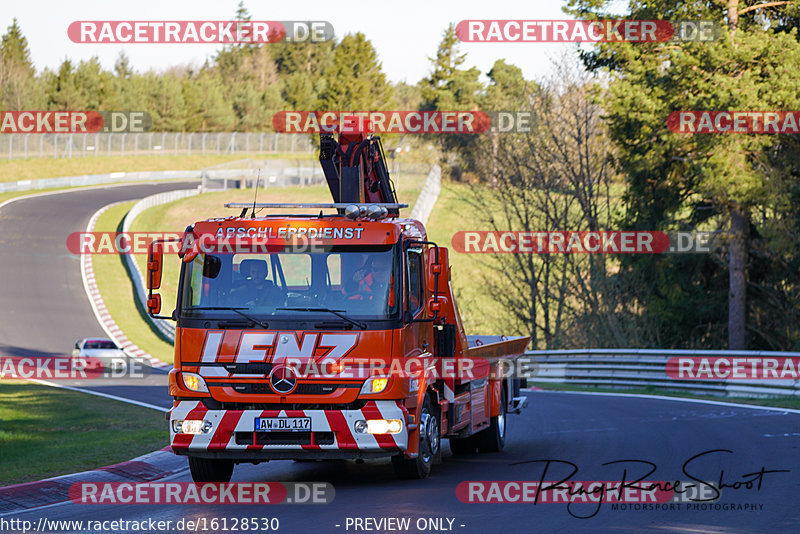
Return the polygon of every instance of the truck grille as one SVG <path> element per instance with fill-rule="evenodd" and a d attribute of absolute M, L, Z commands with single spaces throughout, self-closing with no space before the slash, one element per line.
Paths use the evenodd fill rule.
<path fill-rule="evenodd" d="M 302 383 L 297 385 L 296 389 L 291 394 L 320 395 L 325 395 L 334 393 L 340 388 L 357 387 L 361 388 L 361 384 L 334 384 Z M 276 394 L 267 383 L 232 383 L 228 384 L 220 383 L 211 383 L 210 386 L 231 386 L 237 393 L 246 394 Z"/>
<path fill-rule="evenodd" d="M 318 445 L 330 445 L 334 443 L 334 432 L 235 432 L 234 436 L 236 444 L 241 445 L 311 445 L 312 443 Z"/>
<path fill-rule="evenodd" d="M 210 410 L 254 410 L 269 411 L 292 410 L 331 410 L 335 411 L 354 410 L 360 410 L 366 405 L 367 401 L 360 399 L 348 404 L 324 404 L 278 403 L 239 403 L 221 402 L 211 398 L 203 398 L 201 401 L 206 408 Z M 197 400 L 195 399 L 185 399 L 188 400 Z"/>

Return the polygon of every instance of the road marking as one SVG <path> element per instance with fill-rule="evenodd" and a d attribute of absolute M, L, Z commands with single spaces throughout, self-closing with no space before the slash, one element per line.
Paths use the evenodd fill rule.
<path fill-rule="evenodd" d="M 171 365 L 152 356 L 132 342 L 121 330 L 108 311 L 96 282 L 91 254 L 85 253 L 80 255 L 79 261 L 81 270 L 81 276 L 85 291 L 97 321 L 109 337 L 131 357 L 141 361 L 147 360 L 148 364 L 151 368 L 171 368 Z M 93 232 L 98 219 L 104 213 L 111 208 L 131 201 L 125 200 L 111 203 L 101 208 L 94 213 L 87 224 L 86 234 Z"/>
<path fill-rule="evenodd" d="M 86 389 L 63 385 L 39 379 L 27 379 L 33 382 L 49 386 L 93 395 L 123 402 L 151 409 L 157 410 L 164 413 L 169 412 L 169 409 L 154 405 L 105 393 Z"/>
<path fill-rule="evenodd" d="M 161 184 L 186 181 L 196 181 L 196 179 L 178 179 L 174 180 L 166 179 L 167 180 L 125 182 L 121 183 L 112 183 L 89 186 L 81 186 L 69 187 L 55 191 L 51 191 L 38 193 L 28 194 L 10 198 L 0 203 L 0 209 L 16 201 L 39 197 L 98 189 L 105 189 L 113 187 L 120 187 L 140 185 L 144 185 Z M 129 200 L 138 200 L 134 198 Z"/>
<path fill-rule="evenodd" d="M 118 346 L 122 346 L 118 338 L 111 332 L 99 310 L 95 295 L 100 293 L 97 289 L 93 290 L 90 287 L 88 277 L 90 273 L 93 279 L 93 268 L 91 261 L 87 254 L 80 254 L 79 260 L 81 268 L 81 277 L 85 291 L 94 314 L 97 321 L 108 337 L 114 341 Z M 131 201 L 117 201 L 104 206 L 98 210 L 91 216 L 87 225 L 86 232 L 88 233 L 93 232 L 96 222 L 102 214 L 110 208 Z M 105 303 L 102 305 L 105 310 Z M 91 270 L 91 273 L 87 272 Z"/>
<path fill-rule="evenodd" d="M 621 393 L 593 392 L 565 391 L 549 390 L 544 390 L 536 393 L 555 393 L 584 395 L 607 396 L 611 396 L 665 400 L 680 402 L 717 405 L 722 406 L 743 408 L 747 409 L 771 411 L 786 413 L 800 414 L 800 410 L 794 409 L 764 406 L 708 400 L 683 398 L 681 397 L 673 397 L 643 394 Z"/>

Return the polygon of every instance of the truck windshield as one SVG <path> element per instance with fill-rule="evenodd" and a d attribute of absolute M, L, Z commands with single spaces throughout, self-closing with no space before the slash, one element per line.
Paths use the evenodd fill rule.
<path fill-rule="evenodd" d="M 273 253 L 213 254 L 198 254 L 191 262 L 184 265 L 182 292 L 180 300 L 181 313 L 188 318 L 239 319 L 242 311 L 249 316 L 267 321 L 271 319 L 298 319 L 303 316 L 314 315 L 324 320 L 346 322 L 346 318 L 366 320 L 382 320 L 397 316 L 400 306 L 400 282 L 394 248 L 390 245 L 375 246 L 340 246 L 328 247 L 322 252 L 304 252 L 285 251 Z M 335 310 L 336 315 L 322 309 Z"/>

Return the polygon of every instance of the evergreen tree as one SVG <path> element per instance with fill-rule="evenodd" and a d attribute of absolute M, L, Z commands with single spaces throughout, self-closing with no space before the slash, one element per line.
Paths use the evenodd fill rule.
<path fill-rule="evenodd" d="M 392 96 L 392 87 L 387 81 L 376 52 L 372 44 L 361 32 L 346 35 L 334 50 L 333 59 L 324 76 L 327 84 L 319 98 L 320 108 L 329 110 L 374 110 L 385 109 Z"/>
<path fill-rule="evenodd" d="M 14 18 L 6 33 L 0 39 L 0 109 L 13 110 L 29 109 L 41 105 L 40 92 L 36 90 L 35 71 L 30 56 L 30 52 L 27 40 L 23 34 L 16 18 Z"/>
<path fill-rule="evenodd" d="M 748 280 L 748 267 L 759 254 L 772 255 L 769 243 L 758 242 L 777 217 L 797 220 L 796 207 L 784 212 L 799 174 L 797 144 L 778 135 L 679 135 L 668 130 L 666 122 L 670 112 L 682 110 L 799 110 L 800 46 L 796 29 L 789 29 L 785 22 L 799 15 L 796 2 L 753 4 L 732 0 L 722 3 L 687 3 L 670 0 L 632 1 L 626 18 L 642 20 L 726 20 L 721 38 L 713 42 L 603 43 L 583 58 L 589 68 L 609 71 L 612 79 L 605 102 L 611 134 L 619 149 L 619 163 L 629 182 L 627 226 L 639 229 L 691 228 L 700 224 L 729 231 L 726 261 L 678 256 L 625 258 L 628 268 L 652 277 L 653 288 L 643 288 L 643 305 L 663 321 L 662 339 L 672 344 L 726 344 L 733 349 L 749 347 L 787 348 L 800 337 L 775 326 L 774 316 L 762 323 L 769 302 L 757 302 L 758 315 L 746 303 L 745 294 L 754 296 L 767 290 Z M 586 19 L 604 18 L 611 2 L 594 0 L 569 0 L 567 11 Z M 783 289 L 769 288 L 771 302 L 782 302 L 799 291 L 797 272 L 785 272 Z M 798 253 L 796 245 L 790 255 L 772 265 L 788 264 Z M 718 320 L 724 313 L 727 298 L 728 326 Z M 782 304 L 768 314 L 785 312 Z"/>

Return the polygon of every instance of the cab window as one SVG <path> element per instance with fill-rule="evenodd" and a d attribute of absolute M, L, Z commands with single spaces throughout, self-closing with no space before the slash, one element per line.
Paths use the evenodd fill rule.
<path fill-rule="evenodd" d="M 423 286 L 422 267 L 422 255 L 420 249 L 409 249 L 407 252 L 407 273 L 406 296 L 407 310 L 416 315 L 422 306 L 424 290 Z"/>

